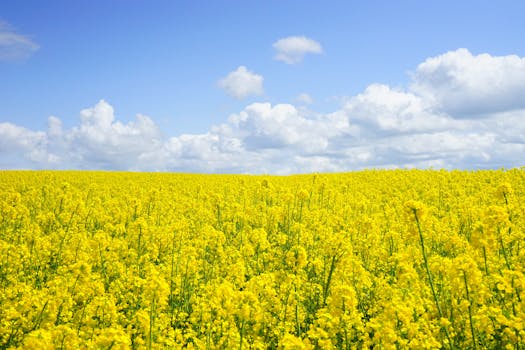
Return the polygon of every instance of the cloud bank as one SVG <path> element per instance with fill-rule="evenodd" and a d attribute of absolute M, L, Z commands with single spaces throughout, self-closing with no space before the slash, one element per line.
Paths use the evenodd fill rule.
<path fill-rule="evenodd" d="M 134 121 L 125 124 L 115 118 L 113 108 L 103 99 L 93 107 L 80 111 L 79 125 L 65 130 L 57 117 L 49 117 L 47 130 L 30 130 L 11 123 L 0 123 L 0 168 L 62 168 L 202 172 L 256 173 L 284 174 L 310 172 L 343 171 L 367 168 L 427 167 L 446 168 L 493 168 L 522 166 L 525 150 L 525 58 L 510 56 L 472 55 L 468 50 L 460 49 L 427 59 L 412 72 L 411 85 L 404 89 L 396 89 L 383 84 L 372 84 L 359 94 L 348 97 L 336 111 L 323 114 L 289 104 L 252 103 L 228 118 L 227 122 L 213 126 L 204 134 L 185 134 L 171 137 L 163 134 L 153 120 L 147 116 L 137 115 Z"/>

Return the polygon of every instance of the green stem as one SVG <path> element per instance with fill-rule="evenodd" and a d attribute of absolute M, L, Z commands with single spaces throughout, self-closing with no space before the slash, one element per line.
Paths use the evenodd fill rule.
<path fill-rule="evenodd" d="M 416 222 L 418 230 L 420 240 L 421 248 L 428 279 L 430 284 L 431 290 L 440 318 L 443 318 L 443 314 L 441 309 L 437 295 L 435 291 L 433 280 L 431 272 L 429 268 L 428 260 L 425 248 L 424 239 L 418 215 L 416 209 L 412 209 Z M 446 327 L 444 327 L 445 332 L 451 349 L 454 349 L 454 347 L 448 331 Z"/>
<path fill-rule="evenodd" d="M 332 258 L 332 259 L 329 272 L 326 283 L 324 287 L 323 294 L 323 305 L 326 306 L 326 301 L 328 294 L 331 281 L 333 273 L 335 269 L 336 262 L 337 262 L 336 256 L 335 254 Z"/>
<path fill-rule="evenodd" d="M 245 320 L 242 320 L 240 333 L 240 337 L 239 350 L 242 350 L 244 334 Z"/>
<path fill-rule="evenodd" d="M 149 335 L 148 344 L 148 349 L 152 350 L 153 332 L 154 324 L 154 320 L 156 312 L 155 307 L 156 309 L 155 300 L 156 302 L 156 297 L 154 296 L 153 295 L 152 302 L 150 313 Z"/>
<path fill-rule="evenodd" d="M 298 298 L 297 291 L 297 287 L 294 283 L 295 297 L 296 301 L 295 306 L 295 312 L 296 330 L 297 335 L 300 339 L 301 335 L 301 328 L 299 320 L 298 303 L 299 303 Z"/>
<path fill-rule="evenodd" d="M 469 317 L 470 327 L 472 338 L 472 345 L 474 350 L 476 349 L 476 341 L 475 332 L 473 324 L 472 313 L 472 302 L 470 296 L 467 280 L 467 276 L 465 271 L 463 271 L 463 277 L 466 291 L 467 299 L 469 303 L 468 309 L 469 313 Z"/>
<path fill-rule="evenodd" d="M 497 231 L 498 233 L 498 240 L 500 244 L 501 250 L 507 267 L 510 271 L 512 269 L 508 255 L 504 245 L 503 239 L 500 228 L 498 227 Z"/>
<path fill-rule="evenodd" d="M 488 265 L 487 261 L 486 248 L 487 247 L 483 246 L 483 250 L 484 264 L 485 270 L 487 277 L 489 274 Z"/>

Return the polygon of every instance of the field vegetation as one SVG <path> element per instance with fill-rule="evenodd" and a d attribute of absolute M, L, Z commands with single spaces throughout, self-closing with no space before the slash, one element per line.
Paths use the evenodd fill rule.
<path fill-rule="evenodd" d="M 255 176 L 98 172 L 0 171 L 0 349 L 369 349 L 525 349 L 525 171 L 516 169 L 491 171 L 398 170 L 288 176 Z"/>

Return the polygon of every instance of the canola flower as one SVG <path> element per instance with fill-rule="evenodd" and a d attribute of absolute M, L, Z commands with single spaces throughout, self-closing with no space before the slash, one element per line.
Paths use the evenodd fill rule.
<path fill-rule="evenodd" d="M 493 171 L 373 170 L 350 173 L 285 176 L 200 175 L 102 172 L 0 171 L 0 349 L 460 349 L 525 349 L 525 172 L 521 169 Z"/>

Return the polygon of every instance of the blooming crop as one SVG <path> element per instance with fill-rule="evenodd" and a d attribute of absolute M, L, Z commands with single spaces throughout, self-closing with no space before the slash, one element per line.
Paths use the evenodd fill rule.
<path fill-rule="evenodd" d="M 409 349 L 524 348 L 525 340 L 525 172 L 519 169 L 503 171 L 364 171 L 355 173 L 276 176 L 204 175 L 94 172 L 0 171 L 0 349 L 230 349 Z"/>

